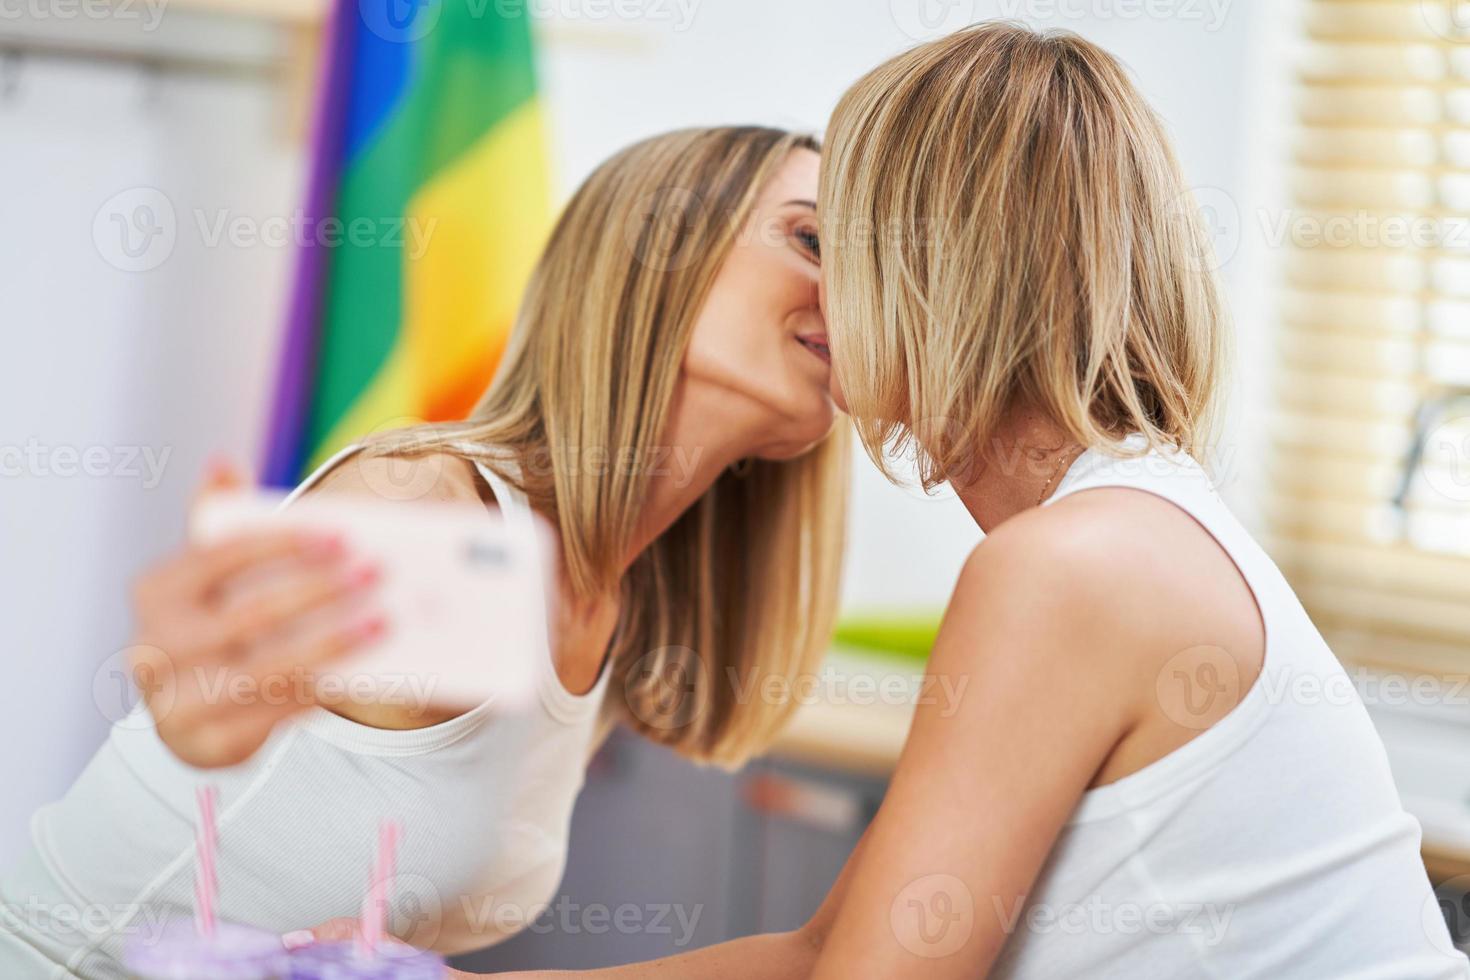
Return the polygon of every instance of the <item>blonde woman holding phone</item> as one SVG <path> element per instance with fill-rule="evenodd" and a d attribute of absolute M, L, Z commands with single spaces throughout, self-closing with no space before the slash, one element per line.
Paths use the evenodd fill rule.
<path fill-rule="evenodd" d="M 555 647 L 533 651 L 543 664 L 539 698 L 530 711 L 502 715 L 492 703 L 451 718 L 414 705 L 315 704 L 309 685 L 303 699 L 220 698 L 218 691 L 263 690 L 284 677 L 293 692 L 316 664 L 346 655 L 389 624 L 372 610 L 374 575 L 333 543 L 279 534 L 184 550 L 143 575 L 137 587 L 137 664 L 147 674 L 147 707 L 117 728 L 66 797 L 36 814 L 31 850 L 0 878 L 0 977 L 115 977 L 124 942 L 191 908 L 193 790 L 205 778 L 219 787 L 221 917 L 283 931 L 353 913 L 361 902 L 366 853 L 381 817 L 404 824 L 399 887 L 426 918 L 402 938 L 449 954 L 487 946 L 512 933 L 514 924 L 470 918 L 486 899 L 525 910 L 549 900 L 562 875 L 570 816 L 587 760 L 610 723 L 620 722 L 692 759 L 733 767 L 768 744 L 794 705 L 736 698 L 737 691 L 814 671 L 825 651 L 835 613 L 850 466 L 847 432 L 836 431 L 815 233 L 818 145 L 808 137 L 748 126 L 675 132 L 630 147 L 596 170 L 564 210 L 528 287 L 509 350 L 496 380 L 470 420 L 395 434 L 332 460 L 298 492 L 477 502 L 518 519 L 537 512 L 559 529 L 562 557 Z M 59 912 L 76 907 L 108 910 L 85 929 L 68 928 Z M 693 696 L 668 700 L 670 683 L 689 683 Z M 239 481 L 226 470 L 210 486 Z"/>
<path fill-rule="evenodd" d="M 895 440 L 916 448 L 925 485 L 948 481 L 987 535 L 962 570 L 927 669 L 971 681 L 957 709 L 921 705 L 882 807 L 820 912 L 798 932 L 741 940 L 656 963 L 594 972 L 606 978 L 971 980 L 975 978 L 1465 979 L 1470 969 L 1452 946 L 1419 856 L 1420 825 L 1401 808 L 1381 744 L 1360 702 L 1272 696 L 1275 691 L 1346 689 L 1346 676 L 1279 571 L 1220 500 L 1200 463 L 1225 365 L 1226 326 L 1203 239 L 1163 128 L 1115 59 L 1077 36 L 993 22 L 920 47 L 874 70 L 843 96 L 827 134 L 821 193 L 824 275 L 837 381 L 869 453 L 881 465 Z"/>

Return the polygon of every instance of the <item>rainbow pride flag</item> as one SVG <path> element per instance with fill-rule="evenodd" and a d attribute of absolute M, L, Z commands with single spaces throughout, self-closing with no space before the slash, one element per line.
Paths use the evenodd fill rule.
<path fill-rule="evenodd" d="M 482 0 L 338 0 L 327 32 L 322 93 L 314 132 L 313 163 L 303 225 L 316 233 L 305 235 L 287 323 L 262 476 L 267 485 L 291 486 L 334 451 L 372 431 L 465 417 L 486 388 L 507 342 L 517 305 L 550 224 L 549 176 L 526 5 Z"/>

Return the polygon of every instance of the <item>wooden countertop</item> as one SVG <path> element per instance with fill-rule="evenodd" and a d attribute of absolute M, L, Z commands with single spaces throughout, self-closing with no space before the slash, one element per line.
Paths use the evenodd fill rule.
<path fill-rule="evenodd" d="M 916 661 L 835 650 L 823 665 L 820 685 L 812 698 L 806 698 L 773 747 L 771 754 L 810 765 L 868 776 L 888 777 L 896 766 L 915 711 L 917 687 L 924 673 L 924 665 Z M 907 700 L 891 696 L 898 686 L 891 679 L 899 678 L 912 689 Z"/>

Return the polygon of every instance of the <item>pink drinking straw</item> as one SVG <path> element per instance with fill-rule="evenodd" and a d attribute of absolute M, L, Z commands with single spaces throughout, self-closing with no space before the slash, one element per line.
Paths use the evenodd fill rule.
<path fill-rule="evenodd" d="M 198 824 L 196 832 L 196 846 L 195 919 L 197 932 L 201 936 L 212 939 L 216 933 L 216 904 L 218 885 L 216 856 L 218 835 L 216 810 L 217 788 L 210 786 L 200 786 L 196 792 L 198 807 Z"/>
<path fill-rule="evenodd" d="M 358 953 L 365 958 L 376 957 L 378 949 L 384 939 L 389 903 L 391 899 L 390 884 L 396 873 L 396 854 L 400 831 L 399 823 L 385 819 L 380 823 L 377 855 L 367 895 L 362 909 Z"/>

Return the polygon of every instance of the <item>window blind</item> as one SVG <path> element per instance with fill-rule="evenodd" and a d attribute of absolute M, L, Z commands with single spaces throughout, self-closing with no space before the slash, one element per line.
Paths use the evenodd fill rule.
<path fill-rule="evenodd" d="M 1277 227 L 1285 259 L 1285 291 L 1280 304 L 1279 354 L 1266 511 L 1275 556 L 1341 658 L 1369 665 L 1463 672 L 1470 666 L 1470 2 L 1423 0 L 1304 0 L 1293 106 L 1288 211 Z"/>

